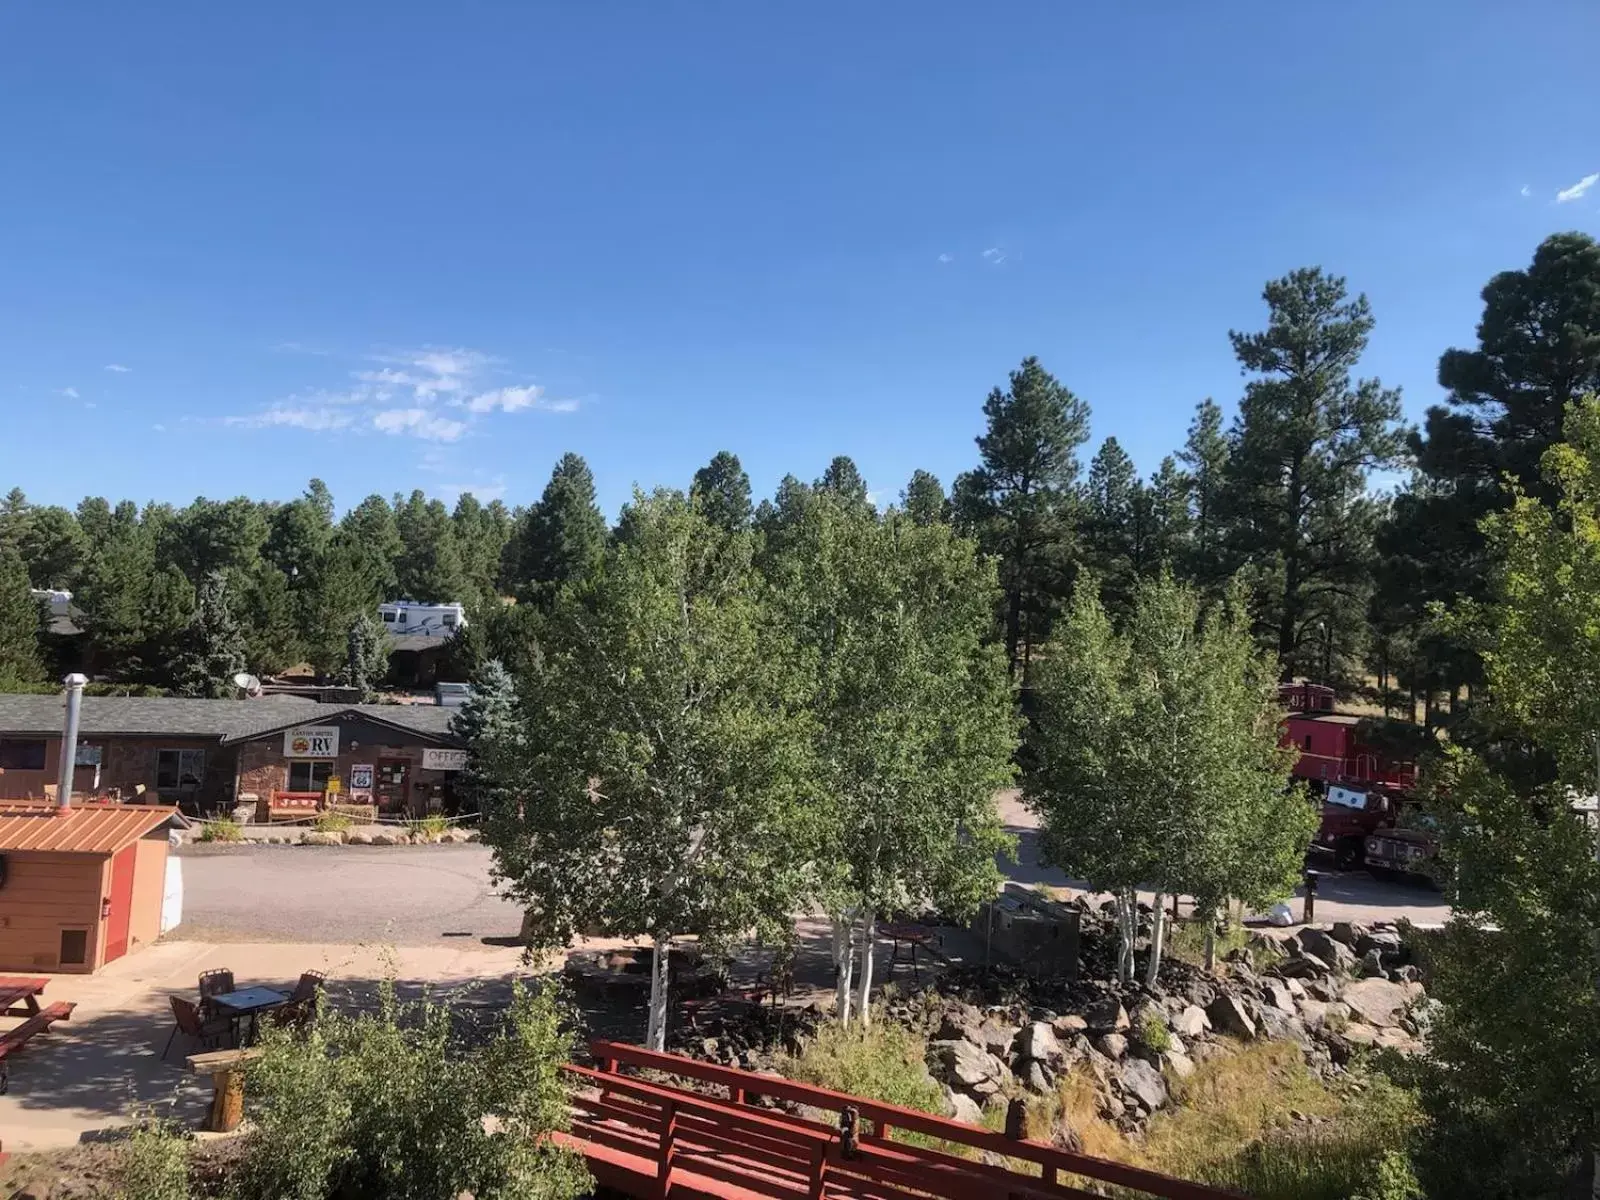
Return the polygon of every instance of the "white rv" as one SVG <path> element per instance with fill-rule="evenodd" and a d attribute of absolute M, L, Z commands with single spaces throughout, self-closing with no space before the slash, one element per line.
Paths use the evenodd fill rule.
<path fill-rule="evenodd" d="M 458 629 L 467 625 L 464 607 L 461 603 L 426 604 L 404 599 L 380 604 L 379 615 L 385 631 L 393 635 L 420 635 L 449 637 Z"/>

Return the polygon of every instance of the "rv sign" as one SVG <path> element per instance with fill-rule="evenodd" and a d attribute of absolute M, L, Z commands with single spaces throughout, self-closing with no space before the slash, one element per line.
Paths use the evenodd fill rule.
<path fill-rule="evenodd" d="M 290 730 L 284 734 L 283 753 L 286 758 L 337 758 L 340 732 L 338 725 L 318 727 L 301 727 Z"/>

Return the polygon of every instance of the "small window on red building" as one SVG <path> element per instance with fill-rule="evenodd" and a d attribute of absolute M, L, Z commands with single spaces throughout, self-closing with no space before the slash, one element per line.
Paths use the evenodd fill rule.
<path fill-rule="evenodd" d="M 1312 744 L 1312 735 L 1306 734 L 1304 738 L 1304 748 L 1310 751 Z"/>
<path fill-rule="evenodd" d="M 87 957 L 87 931 L 80 929 L 63 929 L 60 934 L 59 965 L 85 965 Z"/>

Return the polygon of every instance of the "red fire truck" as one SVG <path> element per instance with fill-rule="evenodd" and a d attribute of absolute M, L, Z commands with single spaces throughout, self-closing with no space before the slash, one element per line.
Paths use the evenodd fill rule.
<path fill-rule="evenodd" d="M 1349 870 L 1363 865 L 1368 839 L 1379 830 L 1393 827 L 1401 798 L 1416 784 L 1416 764 L 1372 743 L 1363 736 L 1373 719 L 1335 711 L 1332 687 L 1299 681 L 1279 686 L 1280 701 L 1288 710 L 1284 728 L 1284 743 L 1295 747 L 1300 754 L 1291 773 L 1307 781 L 1322 801 L 1322 821 L 1312 845 L 1333 854 L 1337 866 Z"/>

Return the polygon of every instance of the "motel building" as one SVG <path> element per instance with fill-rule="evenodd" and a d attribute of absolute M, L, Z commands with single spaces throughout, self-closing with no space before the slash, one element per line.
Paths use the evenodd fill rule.
<path fill-rule="evenodd" d="M 87 798 L 172 806 L 193 817 L 236 813 L 245 820 L 311 814 L 331 803 L 370 809 L 387 816 L 414 817 L 456 810 L 455 782 L 465 762 L 465 750 L 448 729 L 454 709 L 432 705 L 321 704 L 285 695 L 241 700 L 83 697 L 72 792 Z M 43 799 L 55 782 L 64 711 L 61 695 L 0 695 L 0 801 Z"/>

